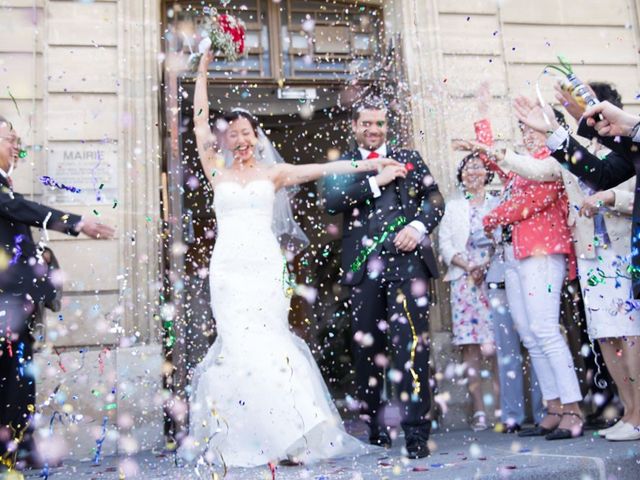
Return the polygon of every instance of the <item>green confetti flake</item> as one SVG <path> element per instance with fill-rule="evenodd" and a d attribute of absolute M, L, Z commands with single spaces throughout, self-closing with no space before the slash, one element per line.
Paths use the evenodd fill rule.
<path fill-rule="evenodd" d="M 105 405 L 103 409 L 106 411 L 113 410 L 117 408 L 117 404 L 115 403 L 112 403 Z"/>

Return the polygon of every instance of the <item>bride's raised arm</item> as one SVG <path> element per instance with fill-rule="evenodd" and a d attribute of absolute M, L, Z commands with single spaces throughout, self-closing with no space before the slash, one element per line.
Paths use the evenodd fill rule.
<path fill-rule="evenodd" d="M 208 66 L 212 59 L 212 52 L 209 50 L 203 54 L 200 60 L 195 86 L 193 112 L 194 129 L 197 148 L 201 164 L 205 174 L 209 182 L 213 182 L 213 173 L 216 167 L 216 161 L 219 156 L 217 149 L 217 140 L 211 129 L 209 122 L 209 106 L 207 84 Z"/>
<path fill-rule="evenodd" d="M 398 169 L 398 175 L 405 176 L 406 172 L 405 166 L 401 163 L 389 158 L 377 158 L 377 159 L 353 161 L 349 160 L 332 161 L 325 163 L 319 163 L 300 165 L 294 165 L 285 163 L 276 165 L 274 182 L 278 188 L 296 185 L 316 180 L 329 175 L 350 174 L 357 174 L 372 171 L 380 171 L 384 168 Z"/>

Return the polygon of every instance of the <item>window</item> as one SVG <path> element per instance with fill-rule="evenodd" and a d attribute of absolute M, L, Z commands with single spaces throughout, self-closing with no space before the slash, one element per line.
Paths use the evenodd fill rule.
<path fill-rule="evenodd" d="M 246 41 L 248 56 L 236 62 L 228 62 L 218 57 L 210 66 L 211 77 L 222 80 L 231 76 L 236 80 L 240 74 L 243 78 L 270 79 L 275 80 L 306 79 L 345 80 L 371 70 L 380 54 L 381 36 L 383 32 L 382 8 L 373 6 L 342 2 L 327 2 L 323 0 L 282 0 L 277 3 L 270 0 L 245 0 L 240 4 L 233 2 L 222 8 L 219 3 L 214 6 L 220 11 L 237 16 L 245 22 L 247 29 Z M 199 26 L 206 1 L 174 1 L 165 3 L 166 27 L 164 34 L 166 60 L 169 68 L 179 72 L 184 76 L 192 75 L 188 68 L 188 57 L 197 47 L 200 37 Z"/>
<path fill-rule="evenodd" d="M 236 62 L 227 62 L 218 57 L 210 66 L 211 76 L 215 78 L 224 78 L 232 74 L 241 74 L 250 78 L 255 77 L 266 78 L 273 77 L 269 37 L 268 6 L 270 2 L 263 0 L 244 0 L 241 6 L 228 4 L 229 8 L 224 8 L 217 5 L 218 11 L 231 14 L 243 20 L 246 25 L 246 36 L 247 56 Z M 203 2 L 197 1 L 188 1 L 184 2 L 167 2 L 166 14 L 167 20 L 167 27 L 165 34 L 166 51 L 177 55 L 174 59 L 176 66 L 188 76 L 188 57 L 193 51 L 197 51 L 197 46 L 201 38 L 199 26 L 203 13 Z"/>
<path fill-rule="evenodd" d="M 374 57 L 379 53 L 380 36 L 382 32 L 382 12 L 379 8 L 361 5 L 333 3 L 317 0 L 286 0 L 286 7 L 282 9 L 281 45 L 285 78 L 348 78 L 371 69 L 375 61 Z"/>

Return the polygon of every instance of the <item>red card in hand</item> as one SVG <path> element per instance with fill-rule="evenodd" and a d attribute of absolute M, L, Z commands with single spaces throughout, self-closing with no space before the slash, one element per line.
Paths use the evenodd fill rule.
<path fill-rule="evenodd" d="M 474 126 L 476 134 L 476 140 L 479 142 L 488 146 L 493 146 L 493 137 L 491 125 L 490 121 L 486 119 L 482 119 L 474 123 Z"/>

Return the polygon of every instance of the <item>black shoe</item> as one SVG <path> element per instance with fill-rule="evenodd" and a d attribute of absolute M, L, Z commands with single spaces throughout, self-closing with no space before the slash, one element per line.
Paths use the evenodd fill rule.
<path fill-rule="evenodd" d="M 409 459 L 418 459 L 426 457 L 430 455 L 430 452 L 426 440 L 408 438 L 406 441 L 406 447 L 407 453 L 406 457 Z"/>
<path fill-rule="evenodd" d="M 289 467 L 293 467 L 302 466 L 305 464 L 304 463 L 296 458 L 285 458 L 287 459 L 280 460 L 279 463 L 280 466 Z"/>
<path fill-rule="evenodd" d="M 387 448 L 391 448 L 392 444 L 391 438 L 388 433 L 384 430 L 381 429 L 371 433 L 369 440 L 370 444 Z"/>
<path fill-rule="evenodd" d="M 551 429 L 548 429 L 544 427 L 539 426 L 535 426 L 535 427 L 522 430 L 518 433 L 518 437 L 527 437 L 544 436 L 549 434 L 555 430 Z"/>
<path fill-rule="evenodd" d="M 545 440 L 559 440 L 570 439 L 582 436 L 584 432 L 582 426 L 579 431 L 574 434 L 571 430 L 558 428 L 553 431 L 545 436 Z"/>
<path fill-rule="evenodd" d="M 504 433 L 510 434 L 515 433 L 521 431 L 521 427 L 519 424 L 515 423 L 516 424 L 505 425 L 504 430 L 501 432 Z"/>
<path fill-rule="evenodd" d="M 535 427 L 526 429 L 519 432 L 518 435 L 520 437 L 526 437 L 545 436 L 549 434 L 555 430 L 555 428 L 550 429 L 537 425 Z M 561 414 L 554 412 L 547 412 L 547 416 L 553 416 L 561 418 L 562 416 Z"/>
<path fill-rule="evenodd" d="M 569 439 L 579 437 L 584 434 L 584 421 L 581 415 L 572 412 L 568 412 L 561 415 L 570 415 L 579 418 L 582 422 L 578 430 L 574 429 L 570 429 L 558 428 L 553 431 L 545 436 L 545 440 L 558 440 Z"/>

